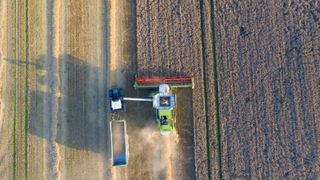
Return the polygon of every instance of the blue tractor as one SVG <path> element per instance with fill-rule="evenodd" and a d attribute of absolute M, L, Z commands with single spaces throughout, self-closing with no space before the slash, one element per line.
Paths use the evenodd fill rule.
<path fill-rule="evenodd" d="M 109 90 L 110 107 L 111 112 L 124 112 L 125 110 L 125 105 L 123 99 L 123 89 L 121 88 L 114 88 Z"/>

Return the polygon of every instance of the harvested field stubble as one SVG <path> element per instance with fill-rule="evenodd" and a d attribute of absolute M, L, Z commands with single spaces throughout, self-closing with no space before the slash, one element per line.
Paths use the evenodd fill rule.
<path fill-rule="evenodd" d="M 319 17 L 319 3 L 315 1 L 262 1 L 256 2 L 248 1 L 234 2 L 216 1 L 215 8 L 215 23 L 217 39 L 217 52 L 219 79 L 219 90 L 222 131 L 223 155 L 223 174 L 226 179 L 243 178 L 269 178 L 273 179 L 284 178 L 304 178 L 317 179 L 319 175 L 319 157 L 320 115 L 319 110 L 320 94 L 320 59 L 319 48 L 320 44 Z"/>

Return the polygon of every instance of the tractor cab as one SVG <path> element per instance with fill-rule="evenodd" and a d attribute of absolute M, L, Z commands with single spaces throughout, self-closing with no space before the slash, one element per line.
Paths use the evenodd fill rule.
<path fill-rule="evenodd" d="M 125 105 L 123 101 L 123 89 L 121 88 L 114 88 L 109 90 L 110 107 L 111 112 L 124 112 L 125 110 Z"/>

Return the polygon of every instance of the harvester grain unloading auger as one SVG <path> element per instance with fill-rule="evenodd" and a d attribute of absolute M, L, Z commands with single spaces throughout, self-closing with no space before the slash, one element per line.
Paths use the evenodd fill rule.
<path fill-rule="evenodd" d="M 123 92 L 122 88 L 114 88 L 109 90 L 110 108 L 112 112 L 125 112 L 125 105 L 124 101 L 139 101 L 152 102 L 156 112 L 156 120 L 159 127 L 161 135 L 169 135 L 174 129 L 174 125 L 176 118 L 174 112 L 174 108 L 176 105 L 176 97 L 171 90 L 174 88 L 183 88 L 188 87 L 194 89 L 194 83 L 192 77 L 166 77 L 150 76 L 146 77 L 142 76 L 136 76 L 134 87 L 136 89 L 142 88 L 145 89 L 154 89 L 158 88 L 157 93 L 151 98 L 143 98 L 123 97 Z M 112 152 L 117 152 L 119 148 L 124 152 L 119 152 L 117 156 L 115 158 L 113 153 L 112 153 L 113 159 L 113 166 L 127 165 L 128 159 L 128 151 L 126 147 L 128 147 L 126 138 L 115 138 L 111 128 L 111 132 Z M 118 123 L 124 123 L 125 125 L 125 120 L 115 120 L 111 121 L 111 127 L 113 127 L 112 125 Z M 125 128 L 122 132 L 126 133 L 126 129 L 124 125 L 123 127 Z M 120 163 L 120 160 L 117 161 L 118 157 L 122 157 Z M 126 137 L 126 134 L 122 134 L 121 137 Z M 113 142 L 116 140 L 122 142 Z"/>

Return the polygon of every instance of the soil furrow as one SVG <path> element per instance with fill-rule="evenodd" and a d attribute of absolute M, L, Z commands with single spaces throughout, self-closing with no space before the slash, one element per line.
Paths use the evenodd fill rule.
<path fill-rule="evenodd" d="M 206 117 L 205 119 L 206 123 L 206 145 L 207 151 L 206 149 L 207 155 L 207 162 L 208 174 L 208 178 L 209 180 L 212 179 L 211 166 L 211 161 L 210 163 L 211 158 L 210 153 L 210 147 L 209 142 L 210 144 L 209 135 L 209 126 L 208 107 L 208 99 L 207 93 L 208 95 L 207 88 L 207 81 L 206 79 L 208 78 L 206 72 L 206 66 L 207 66 L 206 62 L 208 61 L 206 57 L 207 53 L 206 39 L 205 26 L 205 22 L 203 13 L 205 12 L 203 9 L 204 4 L 203 1 L 200 1 L 200 10 L 201 24 L 201 28 L 202 54 L 202 62 L 203 72 L 202 76 L 204 85 L 204 94 L 203 92 L 204 98 L 204 106 Z"/>

